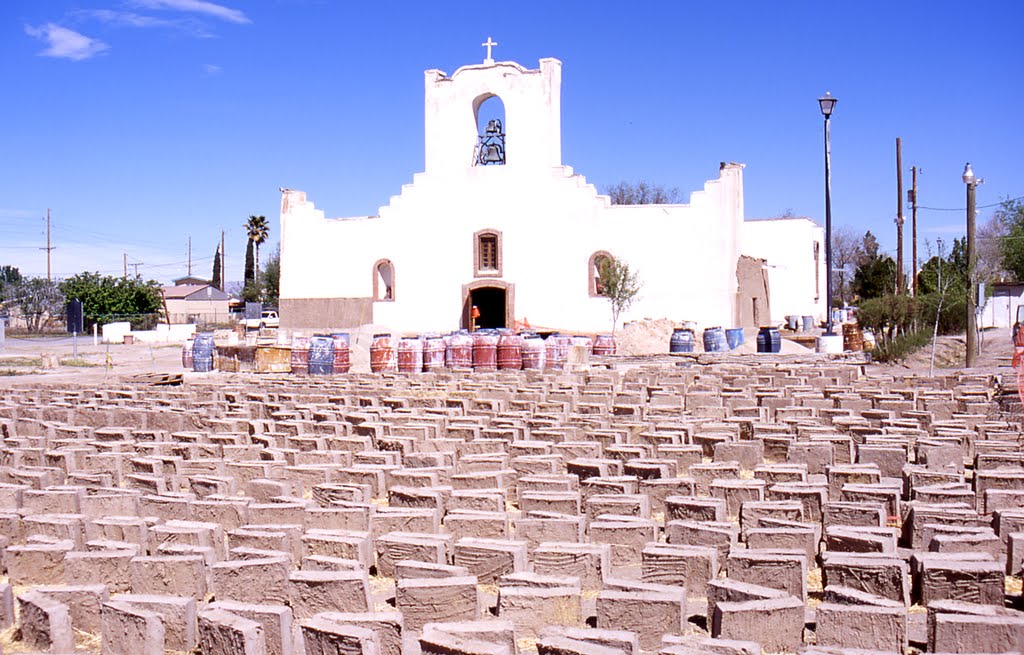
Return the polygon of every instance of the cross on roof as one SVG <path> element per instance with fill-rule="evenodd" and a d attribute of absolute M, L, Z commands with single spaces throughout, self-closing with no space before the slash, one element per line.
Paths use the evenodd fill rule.
<path fill-rule="evenodd" d="M 480 44 L 487 48 L 487 55 L 484 63 L 489 64 L 493 63 L 492 54 L 492 47 L 498 45 L 498 42 L 493 42 L 490 36 L 488 36 L 487 42 Z"/>

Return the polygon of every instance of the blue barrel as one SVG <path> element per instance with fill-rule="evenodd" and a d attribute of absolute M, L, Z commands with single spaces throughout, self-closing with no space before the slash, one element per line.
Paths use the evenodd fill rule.
<path fill-rule="evenodd" d="M 781 335 L 779 329 L 774 327 L 761 327 L 757 336 L 757 352 L 762 353 L 779 353 L 781 350 Z"/>
<path fill-rule="evenodd" d="M 334 368 L 334 341 L 331 336 L 321 335 L 316 335 L 311 337 L 309 342 L 308 371 L 309 375 L 329 375 L 333 374 Z"/>
<path fill-rule="evenodd" d="M 213 370 L 214 338 L 212 332 L 196 334 L 193 344 L 192 358 L 193 364 L 193 370 L 196 372 L 209 372 Z"/>
<path fill-rule="evenodd" d="M 813 316 L 804 315 L 806 316 L 802 316 L 802 326 L 804 332 L 811 332 L 814 328 L 815 324 L 815 320 Z"/>
<path fill-rule="evenodd" d="M 695 336 L 693 330 L 686 328 L 675 328 L 671 336 L 669 353 L 688 353 L 694 351 L 695 341 Z"/>
<path fill-rule="evenodd" d="M 786 315 L 787 324 L 787 328 L 792 331 L 798 331 L 800 326 L 799 323 L 801 317 L 794 315 Z"/>
<path fill-rule="evenodd" d="M 726 352 L 728 348 L 724 331 L 721 327 L 716 326 L 704 330 L 703 335 L 704 352 Z"/>
<path fill-rule="evenodd" d="M 725 330 L 725 334 L 726 340 L 729 350 L 732 350 L 738 347 L 744 343 L 744 335 L 743 328 L 732 328 Z"/>

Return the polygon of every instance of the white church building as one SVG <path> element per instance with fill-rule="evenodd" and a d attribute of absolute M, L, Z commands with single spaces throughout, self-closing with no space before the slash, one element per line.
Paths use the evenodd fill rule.
<path fill-rule="evenodd" d="M 330 218 L 299 190 L 282 190 L 280 308 L 282 327 L 304 331 L 349 328 L 369 323 L 384 325 L 399 333 L 444 332 L 470 325 L 474 306 L 479 312 L 476 327 L 512 327 L 527 322 L 535 328 L 594 333 L 611 330 L 609 301 L 598 293 L 597 273 L 602 257 L 620 258 L 638 272 L 642 287 L 638 299 L 619 321 L 658 317 L 697 322 L 698 326 L 751 327 L 780 323 L 785 315 L 825 315 L 824 231 L 808 218 L 744 221 L 743 165 L 723 162 L 718 177 L 690 194 L 688 204 L 616 205 L 561 160 L 561 61 L 547 57 L 533 71 L 513 62 L 497 62 L 488 57 L 483 64 L 464 66 L 450 76 L 438 70 L 425 71 L 425 168 L 374 216 Z M 504 107 L 504 122 L 485 119 L 480 106 L 496 96 Z"/>

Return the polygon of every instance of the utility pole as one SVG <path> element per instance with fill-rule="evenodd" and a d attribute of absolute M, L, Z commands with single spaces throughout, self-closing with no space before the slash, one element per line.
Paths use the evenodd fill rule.
<path fill-rule="evenodd" d="M 136 277 L 138 277 L 138 267 L 143 264 L 145 263 L 143 262 L 136 262 L 138 263 L 134 263 L 131 265 L 135 268 L 134 272 Z"/>
<path fill-rule="evenodd" d="M 128 276 L 127 271 L 127 266 L 128 268 L 127 259 L 127 252 L 123 253 L 123 267 L 124 265 L 123 272 L 123 276 L 126 281 Z"/>
<path fill-rule="evenodd" d="M 903 197 L 902 166 L 901 161 L 902 157 L 901 140 L 898 136 L 896 139 L 896 157 L 898 193 L 897 198 L 897 215 L 896 219 L 897 229 L 897 294 L 901 296 L 904 292 L 904 253 L 903 230 L 904 219 L 903 210 Z"/>
<path fill-rule="evenodd" d="M 975 238 L 975 219 L 976 187 L 978 182 L 968 162 L 962 177 L 966 185 L 967 199 L 967 254 L 968 275 L 967 304 L 966 353 L 965 367 L 970 368 L 976 363 L 977 347 L 976 310 L 977 295 L 975 271 L 976 265 Z"/>
<path fill-rule="evenodd" d="M 187 272 L 188 276 L 192 276 L 192 272 L 191 251 L 192 253 L 191 244 L 191 238 L 189 235 L 188 240 L 188 265 Z"/>
<path fill-rule="evenodd" d="M 47 212 L 46 223 L 47 227 L 46 231 L 47 237 L 47 243 L 45 248 L 40 248 L 41 250 L 45 250 L 47 253 L 47 278 L 49 283 L 51 280 L 51 251 L 55 249 L 51 244 L 51 223 L 50 210 L 48 207 Z"/>
<path fill-rule="evenodd" d="M 916 297 L 918 293 L 918 256 L 917 247 L 918 243 L 917 236 L 917 179 L 918 167 L 914 166 L 912 169 L 912 190 L 908 193 L 912 208 L 912 240 L 913 276 L 912 280 L 913 294 Z"/>

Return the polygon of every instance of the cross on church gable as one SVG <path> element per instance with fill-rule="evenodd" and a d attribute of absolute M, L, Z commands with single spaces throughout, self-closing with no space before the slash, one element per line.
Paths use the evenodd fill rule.
<path fill-rule="evenodd" d="M 480 45 L 487 48 L 487 55 L 484 63 L 489 64 L 493 63 L 492 54 L 492 47 L 498 45 L 498 42 L 493 42 L 489 35 L 486 42 Z"/>

